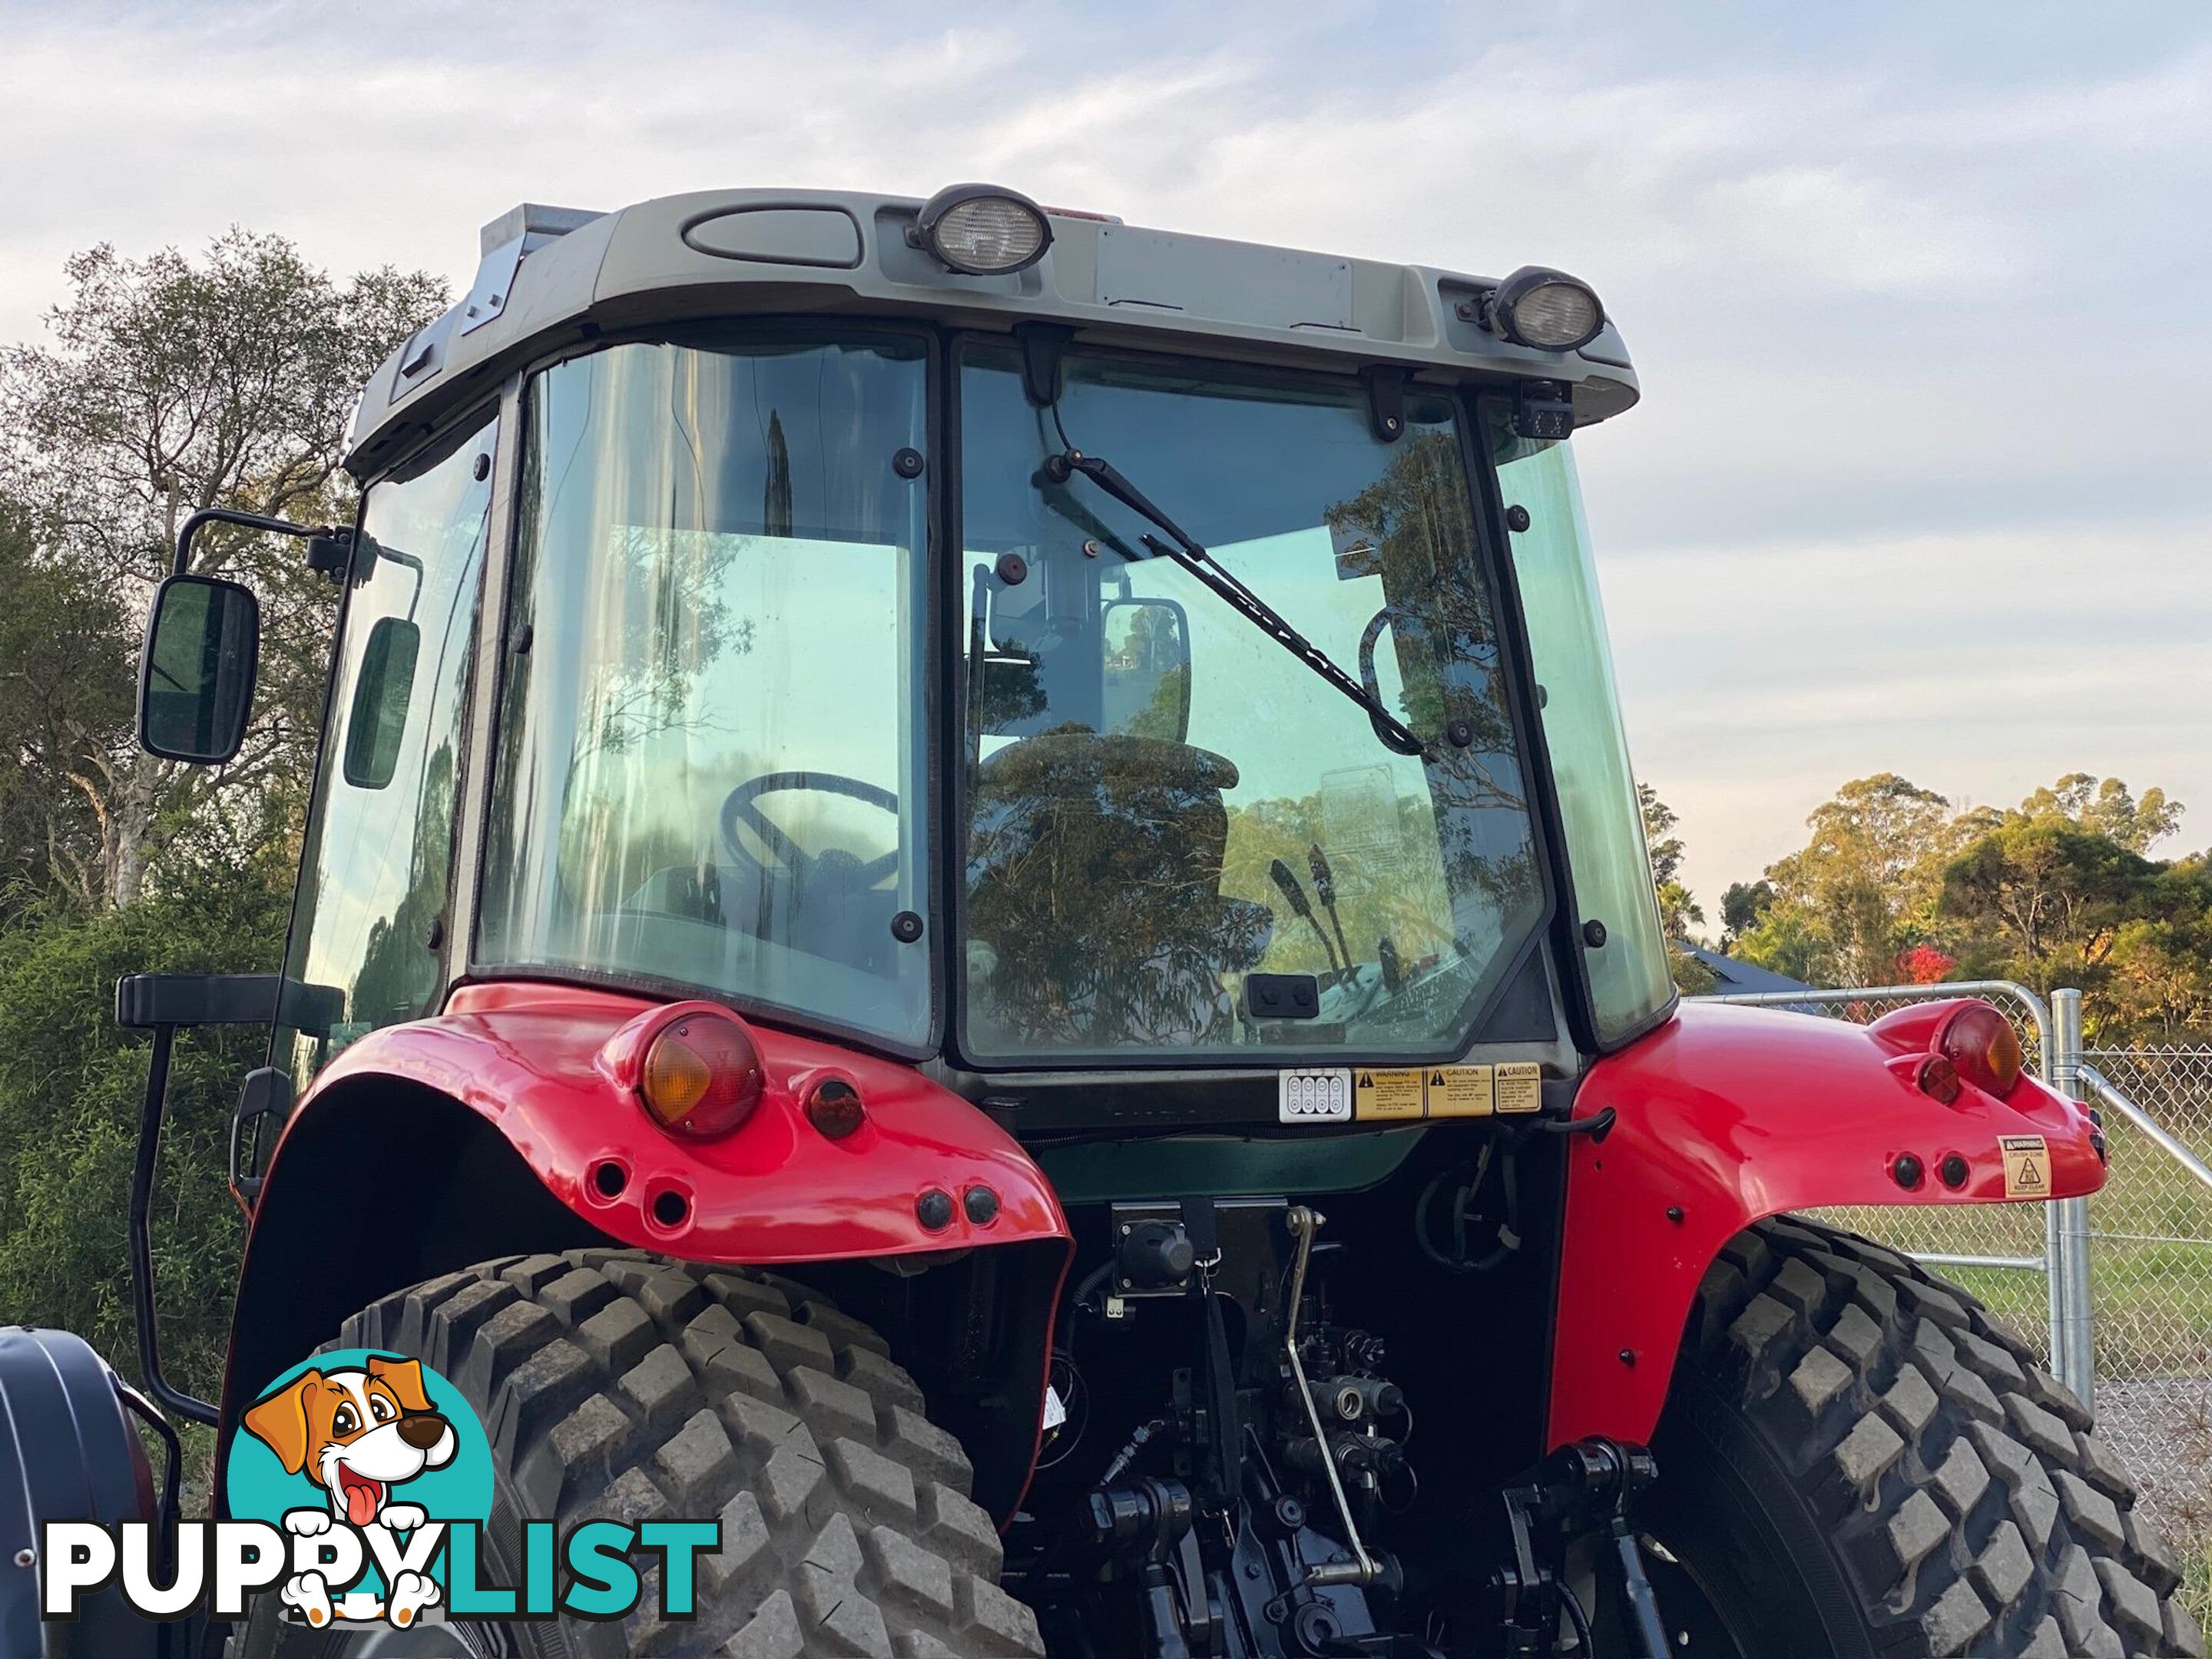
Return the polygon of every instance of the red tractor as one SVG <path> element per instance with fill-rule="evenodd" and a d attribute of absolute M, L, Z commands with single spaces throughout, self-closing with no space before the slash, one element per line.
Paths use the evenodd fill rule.
<path fill-rule="evenodd" d="M 281 974 L 125 981 L 119 1012 L 157 1042 L 134 1222 L 147 1413 L 209 1423 L 228 1447 L 270 1382 L 330 1343 L 422 1363 L 467 1395 L 496 1465 L 483 1577 L 519 1583 L 526 1524 L 672 1516 L 718 1522 L 690 1616 L 437 1620 L 375 1637 L 377 1654 L 1227 1659 L 2198 1654 L 2173 1565 L 2079 1401 L 1972 1299 L 1891 1250 L 1788 1212 L 1833 1205 L 1954 1206 L 2097 1189 L 2105 1148 L 2087 1111 L 2039 1083 L 1988 1004 L 1929 1003 L 1869 1027 L 1680 1002 L 1668 974 L 1568 439 L 1638 401 L 1628 353 L 1589 285 L 1540 266 L 1498 279 L 1161 233 L 968 185 L 922 201 L 829 191 L 713 191 L 596 214 L 525 206 L 488 228 L 472 292 L 390 359 L 362 395 L 348 465 L 364 489 L 356 526 L 290 532 L 345 593 L 297 902 Z M 173 1033 L 226 1019 L 270 1026 L 269 1063 L 243 1084 L 232 1182 L 252 1219 L 222 1400 L 191 1400 L 161 1376 L 146 1215 Z M 238 747 L 255 681 L 254 597 L 190 568 L 192 524 L 149 626 L 141 720 L 154 753 L 213 763 Z M 0 1379 L 35 1515 L 91 1512 L 41 1455 L 159 1508 L 100 1366 L 60 1336 L 18 1334 Z M 319 1654 L 335 1637 L 268 1594 L 226 1636 L 242 1656 Z M 70 1381 L 50 1399 L 24 1381 L 27 1351 Z"/>

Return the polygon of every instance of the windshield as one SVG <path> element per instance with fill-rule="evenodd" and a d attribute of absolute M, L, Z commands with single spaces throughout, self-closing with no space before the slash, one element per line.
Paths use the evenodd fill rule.
<path fill-rule="evenodd" d="M 927 710 L 919 668 L 927 490 L 912 465 L 926 440 L 927 356 L 920 341 L 768 341 L 707 331 L 678 343 L 625 343 L 549 368 L 531 384 L 520 537 L 477 959 L 490 967 L 549 968 L 709 991 L 913 1048 L 926 1046 L 932 1025 L 925 798 Z"/>
<path fill-rule="evenodd" d="M 964 641 L 963 1051 L 985 1060 L 1145 1050 L 1198 1055 L 1255 1048 L 1430 1058 L 1458 1052 L 1541 918 L 1543 902 L 1521 766 L 1504 700 L 1492 595 L 1478 561 L 1455 405 L 1443 396 L 1409 391 L 1402 439 L 1377 441 L 1359 388 L 1337 382 L 1269 380 L 1070 355 L 1057 416 L 1030 404 L 1015 351 L 980 345 L 961 364 L 964 562 L 956 636 Z M 1051 459 L 1069 449 L 1100 457 L 1420 738 L 1424 756 L 1397 753 L 1365 710 L 1182 564 L 1146 545 L 1152 521 Z"/>

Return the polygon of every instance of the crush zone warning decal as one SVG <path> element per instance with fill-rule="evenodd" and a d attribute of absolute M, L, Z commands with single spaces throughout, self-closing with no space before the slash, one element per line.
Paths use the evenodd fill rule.
<path fill-rule="evenodd" d="M 2045 1199 L 2051 1195 L 2051 1166 L 2045 1138 L 2039 1135 L 1999 1136 L 1999 1148 L 2002 1158 L 2004 1196 L 2008 1199 Z"/>

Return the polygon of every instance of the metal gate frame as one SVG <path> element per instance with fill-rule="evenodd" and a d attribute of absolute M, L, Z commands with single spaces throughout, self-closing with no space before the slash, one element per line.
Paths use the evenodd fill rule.
<path fill-rule="evenodd" d="M 2083 1068 L 2081 992 L 2075 989 L 2054 990 L 2049 1005 L 2029 988 L 2008 981 L 1974 981 L 1948 983 L 1711 994 L 1695 1000 L 1812 1012 L 1817 1007 L 1875 1000 L 1901 1002 L 1942 1000 L 1965 996 L 1983 996 L 2025 1017 L 2035 1030 L 2039 1075 L 2045 1084 L 2078 1101 L 2088 1101 L 2094 1085 Z M 2093 1411 L 2094 1385 L 2086 1198 L 2051 1200 L 2045 1206 L 2045 1254 L 2041 1256 L 1984 1256 L 1929 1254 L 1914 1258 L 1931 1265 L 2040 1272 L 2046 1277 L 2051 1371 Z"/>

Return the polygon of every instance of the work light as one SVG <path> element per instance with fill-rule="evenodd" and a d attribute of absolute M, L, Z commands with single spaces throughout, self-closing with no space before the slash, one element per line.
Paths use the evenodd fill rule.
<path fill-rule="evenodd" d="M 1051 231 L 1044 211 L 1025 196 L 1001 187 L 980 184 L 949 185 L 928 199 L 908 237 L 909 243 L 926 250 L 949 269 L 965 275 L 1007 275 L 1024 270 L 1040 261 L 1051 243 Z"/>
<path fill-rule="evenodd" d="M 1590 286 L 1553 269 L 1524 265 L 1504 280 L 1490 296 L 1484 318 L 1493 331 L 1516 344 L 1551 351 L 1573 350 L 1594 339 L 1605 325 L 1603 308 Z"/>

